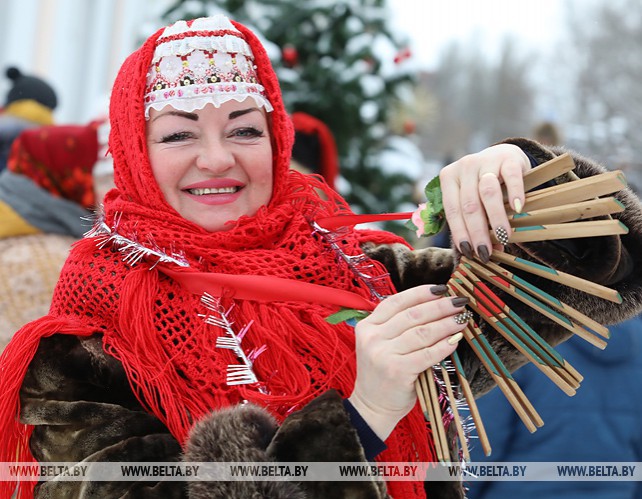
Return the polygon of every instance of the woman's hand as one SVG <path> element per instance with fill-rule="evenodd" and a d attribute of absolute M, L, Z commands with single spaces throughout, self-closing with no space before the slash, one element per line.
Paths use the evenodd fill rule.
<path fill-rule="evenodd" d="M 500 144 L 488 148 L 478 153 L 468 155 L 444 167 L 440 173 L 440 180 L 445 213 L 453 241 L 461 253 L 468 257 L 472 256 L 474 250 L 482 261 L 487 262 L 492 245 L 489 233 L 489 225 L 499 239 L 510 236 L 511 232 L 504 203 L 501 184 L 505 185 L 510 205 L 515 212 L 520 213 L 524 203 L 524 195 L 523 174 L 531 168 L 529 159 L 519 147 L 511 144 Z"/>
<path fill-rule="evenodd" d="M 358 323 L 355 329 L 356 340 L 357 374 L 353 392 L 349 400 L 372 429 L 384 441 L 396 425 L 414 406 L 417 401 L 415 382 L 421 373 L 441 361 L 453 352 L 462 336 L 460 332 L 465 324 L 456 323 L 455 315 L 461 313 L 468 299 L 456 297 L 439 297 L 447 291 L 444 285 L 434 286 L 422 285 L 384 299 L 369 316 Z"/>

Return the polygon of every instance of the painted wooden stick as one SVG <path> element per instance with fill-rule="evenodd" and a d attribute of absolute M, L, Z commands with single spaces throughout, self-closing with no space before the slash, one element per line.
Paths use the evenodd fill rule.
<path fill-rule="evenodd" d="M 457 405 L 457 400 L 450 381 L 450 376 L 443 362 L 440 363 L 442 379 L 443 379 L 453 416 L 453 423 L 455 425 L 463 455 L 466 461 L 470 461 L 470 456 L 466 436 L 463 427 L 462 419 L 461 419 Z"/>
<path fill-rule="evenodd" d="M 493 352 L 492 349 L 486 350 L 482 345 L 486 339 L 481 335 L 476 335 L 469 324 L 463 331 L 464 337 L 471 348 L 479 358 L 488 372 L 530 432 L 534 432 L 538 426 L 533 420 L 533 417 L 536 412 L 533 408 L 527 408 L 523 402 L 527 399 L 510 374 L 498 359 L 492 357 Z"/>
<path fill-rule="evenodd" d="M 422 412 L 426 421 L 430 421 L 430 414 L 428 409 L 427 394 L 424 394 L 422 385 L 418 378 L 415 384 L 415 388 Z"/>
<path fill-rule="evenodd" d="M 480 294 L 476 294 L 474 286 L 459 270 L 454 273 L 455 280 L 451 279 L 454 287 L 464 296 L 468 296 L 470 300 L 468 306 L 480 315 L 494 329 L 539 369 L 563 391 L 569 395 L 574 395 L 576 386 L 569 381 L 568 377 L 561 376 L 552 366 L 560 367 L 558 362 L 529 337 L 515 334 L 514 330 L 518 329 L 513 322 L 508 320 L 502 312 L 497 310 L 497 306 Z M 509 321 L 511 327 L 507 324 Z"/>
<path fill-rule="evenodd" d="M 622 296 L 615 290 L 561 271 L 558 271 L 550 267 L 508 254 L 502 251 L 493 250 L 490 256 L 491 260 L 514 267 L 555 282 L 565 285 L 618 304 L 622 304 Z"/>
<path fill-rule="evenodd" d="M 565 153 L 554 158 L 531 169 L 524 174 L 524 190 L 527 192 L 538 186 L 543 184 L 555 178 L 574 169 L 575 165 L 571 155 L 569 153 Z"/>
<path fill-rule="evenodd" d="M 456 371 L 460 386 L 467 404 L 483 451 L 486 456 L 491 456 L 492 449 L 482 419 L 469 383 L 467 379 L 460 359 L 456 351 L 450 356 Z"/>
<path fill-rule="evenodd" d="M 497 286 L 501 286 L 503 290 L 584 339 L 602 350 L 606 347 L 606 342 L 585 329 L 575 324 L 565 316 L 573 319 L 608 339 L 610 335 L 608 328 L 580 312 L 506 269 L 492 262 L 484 263 L 462 257 L 461 261 L 472 266 L 478 275 L 484 276 L 487 281 Z M 560 315 L 548 307 L 553 308 L 565 315 Z M 549 306 L 543 306 L 542 302 Z"/>
<path fill-rule="evenodd" d="M 521 345 L 532 353 L 533 358 L 541 362 L 535 365 L 562 389 L 569 396 L 573 396 L 583 377 L 568 363 L 524 321 L 514 312 L 474 274 L 469 273 L 465 276 L 471 280 L 463 283 L 467 286 L 473 286 L 473 291 L 477 290 L 478 305 L 481 301 L 482 312 L 489 316 L 489 323 L 517 348 Z"/>
<path fill-rule="evenodd" d="M 473 281 L 480 276 L 486 281 L 519 299 L 535 310 L 553 319 L 564 319 L 538 300 L 530 296 L 515 292 L 515 288 L 507 281 L 475 262 L 467 259 L 460 264 L 466 267 L 471 267 L 477 275 L 468 274 L 474 285 L 480 289 L 498 310 L 501 309 L 504 315 L 495 313 L 496 317 L 522 341 L 530 345 L 543 360 L 548 360 L 551 369 L 557 373 L 569 387 L 568 395 L 574 395 L 576 390 L 583 379 L 582 375 L 574 368 L 516 313 L 495 295 L 485 284 Z M 577 329 L 582 329 L 567 319 L 565 319 Z M 572 328 L 566 327 L 574 332 Z"/>
<path fill-rule="evenodd" d="M 496 295 L 487 287 L 483 283 L 479 284 L 475 283 L 484 293 L 494 306 L 501 308 L 503 314 L 495 314 L 499 324 L 508 334 L 512 333 L 516 339 L 526 344 L 534 351 L 536 356 L 543 360 L 546 366 L 537 366 L 569 396 L 574 396 L 584 377 L 570 364 L 516 313 L 498 299 Z"/>
<path fill-rule="evenodd" d="M 623 174 L 620 170 L 616 170 L 557 185 L 526 193 L 523 209 L 528 212 L 545 208 L 584 201 L 602 196 L 608 195 L 621 190 L 627 186 L 627 181 Z M 510 206 L 507 206 L 507 212 L 512 213 Z"/>
<path fill-rule="evenodd" d="M 416 381 L 415 385 L 423 410 L 425 407 L 424 414 L 428 422 L 430 422 L 433 434 L 433 439 L 435 446 L 436 456 L 439 462 L 445 461 L 448 454 L 447 449 L 443 447 L 443 442 L 438 432 L 435 421 L 437 421 L 438 416 L 435 412 L 435 408 L 428 386 L 426 378 L 426 372 L 420 374 Z"/>
<path fill-rule="evenodd" d="M 433 411 L 435 419 L 431 421 L 431 427 L 433 431 L 433 435 L 436 435 L 439 439 L 442 450 L 442 455 L 439 461 L 450 461 L 450 447 L 447 440 L 446 432 L 443 421 L 443 415 L 441 409 L 438 392 L 434 377 L 434 373 L 432 368 L 419 375 L 423 376 L 423 380 L 428 388 L 428 390 L 433 407 Z"/>
<path fill-rule="evenodd" d="M 558 224 L 583 220 L 622 212 L 625 208 L 623 204 L 614 197 L 606 197 L 574 203 L 551 207 L 513 215 L 509 217 L 509 222 L 512 228 L 531 226 L 553 224 Z"/>
<path fill-rule="evenodd" d="M 587 237 L 595 237 L 613 235 L 620 235 L 628 233 L 628 229 L 621 221 L 612 219 L 610 220 L 596 220 L 545 225 L 541 225 L 521 227 L 515 227 L 508 238 L 508 243 L 521 243 L 538 241 L 553 240 Z M 490 232 L 491 239 L 494 244 L 501 243 L 494 232 Z"/>

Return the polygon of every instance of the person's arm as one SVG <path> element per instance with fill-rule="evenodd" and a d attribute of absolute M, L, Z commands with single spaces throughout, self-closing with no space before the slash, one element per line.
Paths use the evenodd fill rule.
<path fill-rule="evenodd" d="M 366 464 L 368 461 L 341 397 L 336 391 L 330 390 L 314 399 L 299 410 L 292 413 L 278 426 L 272 417 L 263 409 L 252 404 L 245 404 L 214 412 L 196 424 L 191 432 L 185 453 L 185 460 L 189 462 L 303 462 L 350 462 Z M 327 482 L 305 481 L 293 482 L 192 482 L 188 484 L 191 497 L 262 497 L 295 499 L 300 498 L 351 497 L 387 498 L 385 484 L 382 480 L 347 482 Z"/>
<path fill-rule="evenodd" d="M 596 237 L 577 240 L 547 241 L 520 245 L 509 244 L 504 248 L 507 252 L 616 289 L 622 294 L 623 303 L 619 305 L 526 273 L 515 273 L 566 303 L 603 324 L 613 324 L 635 315 L 642 307 L 642 209 L 636 196 L 627 188 L 615 195 L 626 207 L 625 211 L 613 216 L 629 227 L 629 233 L 621 236 Z M 433 248 L 412 250 L 402 244 L 390 245 L 366 244 L 362 246 L 366 253 L 386 266 L 398 291 L 422 284 L 439 284 L 447 281 L 457 260 L 457 255 L 453 250 Z M 519 302 L 503 296 L 511 307 L 518 313 L 548 342 L 554 346 L 569 338 L 571 333 Z M 479 395 L 489 390 L 494 384 L 466 343 L 462 340 L 457 349 L 474 392 Z M 489 326 L 482 323 L 482 327 L 505 364 L 512 372 L 527 361 Z M 550 150 L 528 139 L 508 139 L 507 143 L 515 144 L 540 164 L 565 151 L 561 149 Z M 604 172 L 604 168 L 579 155 L 571 152 L 576 164 L 575 173 L 580 178 Z M 565 175 L 559 182 L 572 181 L 574 175 Z"/>
<path fill-rule="evenodd" d="M 30 440 L 30 449 L 35 459 L 41 463 L 54 462 L 176 462 L 180 460 L 181 448 L 163 424 L 154 416 L 144 411 L 134 396 L 121 365 L 114 359 L 104 354 L 100 334 L 85 339 L 59 334 L 41 340 L 39 348 L 29 367 L 21 389 L 21 421 L 34 427 Z M 119 497 L 144 498 L 153 497 L 188 498 L 185 484 L 180 482 L 114 482 L 46 481 L 36 488 L 36 497 Z"/>
<path fill-rule="evenodd" d="M 249 403 L 214 411 L 195 424 L 183 449 L 161 421 L 145 411 L 133 394 L 121 363 L 103 352 L 101 334 L 84 339 L 61 334 L 43 339 L 30 365 L 21 390 L 21 418 L 23 423 L 34 426 L 30 446 L 35 459 L 41 463 L 52 462 L 234 462 L 319 461 L 368 462 L 356 431 L 340 396 L 334 391 L 327 392 L 292 414 L 279 427 L 266 410 Z M 289 499 L 308 497 L 344 497 L 351 493 L 359 493 L 369 497 L 386 497 L 384 482 L 328 482 L 190 481 L 186 482 L 170 481 L 111 482 L 49 481 L 39 485 L 35 497 L 97 497 L 158 498 L 250 497 L 254 496 Z"/>

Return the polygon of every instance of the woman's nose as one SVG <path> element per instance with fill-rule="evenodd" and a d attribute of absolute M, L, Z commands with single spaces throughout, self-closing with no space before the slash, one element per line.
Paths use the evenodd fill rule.
<path fill-rule="evenodd" d="M 235 159 L 233 154 L 230 149 L 226 146 L 224 141 L 218 140 L 208 140 L 203 143 L 196 160 L 196 165 L 199 169 L 208 170 L 214 173 L 221 173 L 226 171 L 233 167 L 235 163 Z"/>

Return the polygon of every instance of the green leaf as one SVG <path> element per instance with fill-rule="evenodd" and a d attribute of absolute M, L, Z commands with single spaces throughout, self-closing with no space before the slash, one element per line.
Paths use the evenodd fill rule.
<path fill-rule="evenodd" d="M 424 190 L 426 198 L 426 208 L 419 213 L 424 224 L 424 232 L 422 237 L 426 237 L 434 235 L 440 232 L 444 226 L 446 222 L 439 176 L 435 176 L 426 186 Z M 417 228 L 414 223 L 411 222 L 406 224 L 409 229 L 413 227 L 416 232 Z"/>
<path fill-rule="evenodd" d="M 371 313 L 366 311 L 354 309 L 342 308 L 341 310 L 327 317 L 325 320 L 331 324 L 338 324 L 342 322 L 348 321 L 353 319 L 358 321 L 366 317 Z"/>
<path fill-rule="evenodd" d="M 410 230 L 414 232 L 415 232 L 419 229 L 418 228 L 412 221 L 413 220 L 408 220 L 405 224 L 406 227 Z"/>
<path fill-rule="evenodd" d="M 431 206 L 434 212 L 439 212 L 443 210 L 443 206 L 442 193 L 440 183 L 440 179 L 438 175 L 437 175 L 427 184 L 424 190 L 428 206 Z"/>

